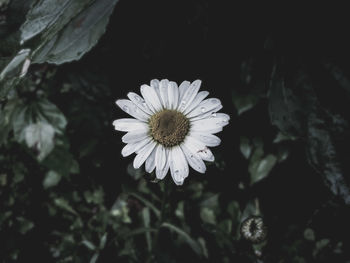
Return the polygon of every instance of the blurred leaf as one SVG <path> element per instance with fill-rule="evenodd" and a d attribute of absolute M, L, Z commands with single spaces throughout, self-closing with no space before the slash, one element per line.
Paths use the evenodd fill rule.
<path fill-rule="evenodd" d="M 315 241 L 315 235 L 314 231 L 310 228 L 306 228 L 308 229 L 305 229 L 304 234 L 304 238 L 309 241 Z"/>
<path fill-rule="evenodd" d="M 68 201 L 62 198 L 56 198 L 54 201 L 55 205 L 60 208 L 73 214 L 78 216 L 78 214 L 72 207 L 68 202 Z"/>
<path fill-rule="evenodd" d="M 235 93 L 233 95 L 233 103 L 236 109 L 237 109 L 238 115 L 240 115 L 245 112 L 251 109 L 258 103 L 259 99 L 260 98 L 252 94 L 243 95 L 239 95 Z"/>
<path fill-rule="evenodd" d="M 282 132 L 278 132 L 277 136 L 276 137 L 273 142 L 274 143 L 279 143 L 285 141 L 291 140 L 295 140 L 296 139 L 295 137 L 284 134 Z"/>
<path fill-rule="evenodd" d="M 325 97 L 324 93 L 315 87 L 319 85 L 327 75 L 334 75 L 334 71 L 328 72 L 321 71 L 317 76 L 317 82 L 302 63 L 291 60 L 283 62 L 278 61 L 275 66 L 271 80 L 270 87 L 269 110 L 272 123 L 278 127 L 283 133 L 292 136 L 302 137 L 306 139 L 306 149 L 309 162 L 323 177 L 326 184 L 334 194 L 340 196 L 346 203 L 350 203 L 350 190 L 349 183 L 345 177 L 344 169 L 346 157 L 349 153 L 348 148 L 344 149 L 341 145 L 346 145 L 350 140 L 349 123 L 345 117 L 348 113 L 341 109 L 326 101 L 331 97 Z M 347 103 L 349 96 L 345 102 L 344 91 L 335 86 L 332 90 L 332 100 L 337 103 L 341 100 L 345 103 Z M 344 79 L 341 80 L 340 87 L 344 84 Z M 337 75 L 336 79 L 340 80 L 340 76 Z"/>
<path fill-rule="evenodd" d="M 43 160 L 42 165 L 58 173 L 62 176 L 64 177 L 69 175 L 72 171 L 75 172 L 76 166 L 77 164 L 73 156 L 69 151 L 69 146 L 67 142 L 61 141 L 59 142 L 63 144 L 57 145 L 59 141 L 56 141 L 56 145 L 52 152 Z"/>
<path fill-rule="evenodd" d="M 142 211 L 142 216 L 145 228 L 149 228 L 150 226 L 150 211 L 148 207 L 144 207 Z M 145 234 L 146 239 L 148 251 L 151 251 L 152 249 L 152 241 L 151 236 L 149 231 L 145 232 Z"/>
<path fill-rule="evenodd" d="M 96 246 L 91 242 L 87 240 L 83 240 L 82 243 L 84 245 L 89 249 L 93 251 L 97 250 L 96 249 Z"/>
<path fill-rule="evenodd" d="M 150 228 L 140 227 L 142 228 L 138 228 L 130 231 L 126 234 L 125 238 L 131 237 L 135 235 L 143 234 L 149 232 L 157 232 L 158 230 L 154 228 Z"/>
<path fill-rule="evenodd" d="M 267 156 L 261 159 L 252 165 L 250 170 L 249 170 L 251 174 L 251 184 L 257 183 L 258 182 L 267 176 L 275 165 L 277 161 L 277 159 L 274 155 L 270 154 L 267 155 Z"/>
<path fill-rule="evenodd" d="M 29 49 L 23 49 L 18 52 L 18 53 L 0 73 L 0 99 L 1 99 L 5 98 L 10 90 L 18 84 L 20 79 L 26 75 L 28 68 L 30 64 L 30 60 L 28 58 L 31 50 Z"/>
<path fill-rule="evenodd" d="M 119 196 L 113 205 L 110 211 L 111 215 L 117 218 L 121 218 L 122 222 L 125 223 L 131 223 L 131 219 L 129 216 L 129 210 L 126 200 L 125 202 L 126 197 L 124 195 L 120 195 L 122 196 Z"/>
<path fill-rule="evenodd" d="M 206 207 L 202 207 L 200 211 L 200 216 L 204 223 L 213 224 L 215 225 L 216 223 L 216 218 L 215 214 L 213 210 Z"/>
<path fill-rule="evenodd" d="M 107 232 L 105 233 L 104 233 L 100 240 L 99 248 L 102 250 L 105 246 L 107 241 L 107 236 L 108 236 Z"/>
<path fill-rule="evenodd" d="M 232 218 L 236 218 L 241 213 L 240 208 L 240 207 L 239 203 L 235 200 L 232 201 L 228 204 L 227 211 Z"/>
<path fill-rule="evenodd" d="M 47 189 L 51 187 L 55 186 L 59 183 L 61 179 L 61 175 L 54 171 L 51 170 L 46 173 L 45 178 L 43 181 L 43 186 L 46 190 Z"/>
<path fill-rule="evenodd" d="M 242 222 L 248 218 L 248 217 L 255 216 L 261 216 L 259 206 L 258 208 L 258 204 L 257 199 L 253 200 L 249 200 L 244 209 L 241 216 L 240 221 Z"/>
<path fill-rule="evenodd" d="M 227 234 L 231 234 L 232 230 L 232 220 L 228 219 L 226 219 L 222 221 L 218 224 L 218 226 L 223 232 Z"/>
<path fill-rule="evenodd" d="M 42 31 L 47 27 L 48 32 L 44 35 L 42 43 L 33 53 L 33 63 L 42 63 L 47 62 L 57 64 L 78 60 L 95 45 L 106 29 L 109 19 L 118 0 L 103 0 L 93 1 L 91 5 L 85 4 L 92 2 L 88 0 L 84 2 L 71 1 L 66 1 L 68 6 L 52 1 L 51 5 L 56 7 L 57 12 L 52 12 L 52 7 L 43 1 L 38 3 L 25 25 L 22 29 L 22 36 L 24 40 Z M 41 10 L 50 16 L 44 21 L 40 21 L 42 17 Z M 37 27 L 38 19 L 41 23 Z M 68 18 L 73 18 L 68 23 Z M 71 5 L 74 7 L 72 11 Z M 40 10 L 35 10 L 37 8 Z"/>
<path fill-rule="evenodd" d="M 208 250 L 207 248 L 205 239 L 201 237 L 199 237 L 198 240 L 198 242 L 201 246 L 203 253 L 204 257 L 207 258 L 209 257 Z"/>
<path fill-rule="evenodd" d="M 102 188 L 99 188 L 93 191 L 85 191 L 84 194 L 85 199 L 87 203 L 92 204 L 98 204 L 96 205 L 103 203 L 104 197 L 104 192 Z"/>
<path fill-rule="evenodd" d="M 246 159 L 249 159 L 250 155 L 251 155 L 252 147 L 250 144 L 250 142 L 248 138 L 246 137 L 241 136 L 240 139 L 240 150 L 243 155 Z"/>
<path fill-rule="evenodd" d="M 25 218 L 21 217 L 18 217 L 16 218 L 18 223 L 19 223 L 19 231 L 21 234 L 25 234 L 34 227 L 34 223 Z"/>
<path fill-rule="evenodd" d="M 15 115 L 12 119 L 15 138 L 18 142 L 26 141 L 27 145 L 31 147 L 37 143 L 39 147 L 37 150 L 41 151 L 41 147 L 45 147 L 40 159 L 41 161 L 46 156 L 53 145 L 53 137 L 54 133 L 61 134 L 64 130 L 67 122 L 64 116 L 56 106 L 47 100 L 42 99 L 31 103 L 18 102 L 16 108 L 18 108 Z M 44 145 L 40 145 L 40 141 L 44 143 Z"/>
<path fill-rule="evenodd" d="M 21 108 L 21 103 L 20 105 L 19 101 L 14 99 L 7 102 L 3 110 L 0 106 L 0 145 L 5 143 L 8 137 L 9 132 L 13 129 L 13 119 L 17 116 L 18 112 Z"/>
<path fill-rule="evenodd" d="M 90 263 L 96 263 L 98 259 L 99 255 L 99 253 L 95 253 L 92 258 L 91 257 Z"/>
<path fill-rule="evenodd" d="M 166 222 L 162 223 L 161 227 L 165 227 L 176 233 L 186 241 L 186 242 L 193 250 L 195 252 L 199 255 L 202 256 L 203 254 L 203 252 L 200 245 L 199 246 L 198 242 L 191 238 L 188 234 L 178 227 Z"/>
<path fill-rule="evenodd" d="M 37 157 L 39 161 L 41 161 L 53 150 L 54 146 L 54 140 L 53 142 L 55 132 L 53 128 L 50 124 L 47 124 L 42 122 L 38 122 L 38 123 L 31 124 L 26 127 L 24 131 L 24 135 L 26 143 L 29 148 L 34 148 L 38 153 Z"/>
<path fill-rule="evenodd" d="M 132 179 L 138 180 L 145 175 L 145 173 L 144 169 L 136 169 L 134 168 L 132 163 L 130 163 L 127 167 L 127 173 L 132 177 L 134 178 Z"/>

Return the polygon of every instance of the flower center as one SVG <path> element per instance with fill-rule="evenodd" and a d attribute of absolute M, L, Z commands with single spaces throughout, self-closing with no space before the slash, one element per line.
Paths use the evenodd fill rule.
<path fill-rule="evenodd" d="M 164 110 L 155 114 L 151 117 L 149 121 L 150 131 L 152 136 L 154 140 L 166 147 L 171 147 L 179 144 L 183 142 L 189 130 L 189 120 L 181 113 L 175 110 Z"/>

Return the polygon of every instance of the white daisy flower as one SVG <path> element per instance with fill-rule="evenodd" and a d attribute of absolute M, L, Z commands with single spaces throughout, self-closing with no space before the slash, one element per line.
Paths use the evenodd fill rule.
<path fill-rule="evenodd" d="M 145 172 L 152 173 L 155 169 L 156 179 L 163 179 L 170 169 L 172 178 L 177 185 L 182 185 L 185 179 L 189 174 L 189 166 L 201 173 L 205 173 L 206 169 L 204 161 L 214 161 L 214 156 L 208 147 L 218 146 L 221 140 L 213 134 L 220 132 L 230 119 L 229 115 L 222 113 L 217 113 L 222 107 L 220 100 L 216 98 L 205 99 L 210 93 L 206 91 L 199 92 L 201 81 L 197 80 L 193 82 L 185 81 L 178 87 L 176 83 L 165 79 L 161 80 L 153 79 L 149 85 L 142 85 L 140 89 L 142 97 L 132 91 L 127 94 L 129 100 L 125 99 L 116 100 L 116 104 L 124 111 L 133 117 L 115 120 L 113 124 L 116 130 L 127 132 L 121 139 L 126 145 L 122 150 L 122 154 L 125 158 L 135 152 L 136 156 L 133 163 L 135 169 L 140 168 L 145 161 Z"/>

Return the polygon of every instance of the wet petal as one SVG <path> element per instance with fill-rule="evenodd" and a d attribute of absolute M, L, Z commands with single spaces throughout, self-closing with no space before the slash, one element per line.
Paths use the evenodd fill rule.
<path fill-rule="evenodd" d="M 150 115 L 147 114 L 138 108 L 132 101 L 125 99 L 121 99 L 116 101 L 116 104 L 125 112 L 137 119 L 145 122 L 149 120 Z"/>

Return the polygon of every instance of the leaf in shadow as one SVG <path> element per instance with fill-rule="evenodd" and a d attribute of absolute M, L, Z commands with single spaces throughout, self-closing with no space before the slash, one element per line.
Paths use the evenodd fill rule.
<path fill-rule="evenodd" d="M 344 154 L 348 156 L 348 150 L 344 152 L 344 147 L 349 141 L 349 123 L 344 116 L 344 112 L 335 112 L 342 107 L 332 108 L 330 103 L 327 103 L 323 90 L 329 88 L 328 95 L 330 99 L 334 100 L 338 93 L 338 89 L 344 89 L 344 82 L 345 77 L 339 75 L 341 71 L 336 71 L 336 76 L 333 68 L 326 73 L 341 81 L 338 85 L 331 88 L 327 86 L 322 86 L 324 81 L 324 73 L 310 74 L 314 73 L 315 69 L 312 71 L 303 64 L 297 61 L 293 61 L 289 60 L 287 64 L 281 61 L 276 62 L 270 85 L 269 110 L 272 123 L 278 127 L 282 132 L 289 136 L 301 137 L 306 140 L 306 148 L 309 163 L 322 175 L 326 184 L 335 195 L 339 196 L 348 204 L 350 204 L 350 193 L 349 182 L 344 171 L 347 165 L 345 161 Z M 345 102 L 343 99 L 338 103 Z"/>

